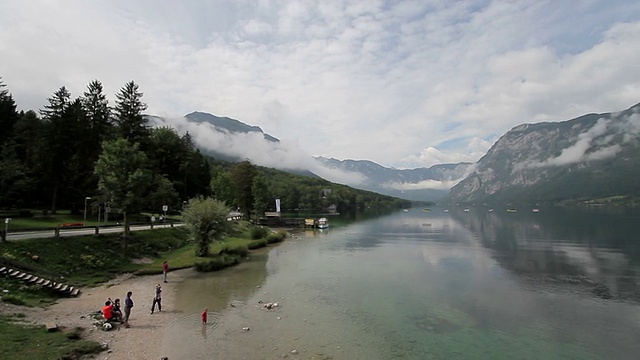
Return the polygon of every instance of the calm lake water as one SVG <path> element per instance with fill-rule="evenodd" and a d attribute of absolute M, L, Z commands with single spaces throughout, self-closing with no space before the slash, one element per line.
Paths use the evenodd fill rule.
<path fill-rule="evenodd" d="M 529 208 L 513 213 L 497 208 L 492 211 L 485 207 L 455 208 L 432 208 L 430 212 L 414 209 L 350 223 L 323 231 L 304 231 L 278 246 L 253 254 L 250 260 L 233 269 L 211 274 L 199 275 L 180 284 L 177 306 L 184 315 L 172 325 L 183 335 L 173 337 L 167 348 L 181 347 L 179 358 L 202 358 L 227 343 L 236 343 L 228 350 L 240 354 L 235 358 L 258 359 L 300 358 L 331 359 L 638 359 L 640 351 L 640 212 L 633 210 L 598 208 L 542 208 L 536 214 Z M 206 327 L 194 327 L 204 306 L 209 308 L 210 324 Z M 258 308 L 259 301 L 278 301 L 281 306 L 272 312 Z M 246 324 L 262 335 L 241 334 L 239 326 Z"/>

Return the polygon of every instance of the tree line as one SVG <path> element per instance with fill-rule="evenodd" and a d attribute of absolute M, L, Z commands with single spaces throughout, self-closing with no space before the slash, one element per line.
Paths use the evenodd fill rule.
<path fill-rule="evenodd" d="M 275 209 L 274 198 L 280 198 L 282 209 L 321 212 L 333 204 L 339 212 L 368 208 L 408 206 L 408 201 L 331 183 L 319 178 L 295 175 L 276 170 L 259 167 L 247 161 L 234 164 L 203 155 L 195 145 L 189 133 L 180 135 L 171 127 L 151 127 L 144 112 L 147 108 L 138 84 L 133 81 L 128 82 L 116 93 L 113 106 L 109 101 L 99 80 L 90 81 L 82 95 L 74 98 L 64 86 L 55 91 L 39 111 L 18 111 L 13 97 L 0 77 L 0 208 L 39 209 L 54 213 L 59 209 L 69 209 L 77 214 L 82 210 L 87 200 L 92 208 L 107 205 L 124 214 L 133 214 L 144 210 L 159 214 L 165 204 L 172 211 L 178 210 L 190 199 L 197 197 L 212 197 L 247 214 L 256 214 Z"/>

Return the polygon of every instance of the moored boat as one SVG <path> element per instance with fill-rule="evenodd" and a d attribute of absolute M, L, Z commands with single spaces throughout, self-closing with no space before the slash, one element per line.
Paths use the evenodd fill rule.
<path fill-rule="evenodd" d="M 317 219 L 316 223 L 316 227 L 320 229 L 325 229 L 329 227 L 329 224 L 328 219 L 323 217 L 324 218 L 321 218 Z"/>

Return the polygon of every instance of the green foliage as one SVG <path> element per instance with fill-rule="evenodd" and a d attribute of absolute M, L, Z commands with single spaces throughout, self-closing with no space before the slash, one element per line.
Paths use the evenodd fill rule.
<path fill-rule="evenodd" d="M 197 244 L 196 255 L 201 257 L 209 255 L 209 243 L 213 240 L 219 239 L 226 233 L 229 224 L 226 220 L 228 213 L 228 209 L 224 203 L 211 198 L 196 197 L 190 200 L 183 212 L 183 219 L 192 236 Z"/>
<path fill-rule="evenodd" d="M 236 265 L 240 262 L 240 258 L 238 255 L 226 254 L 221 254 L 210 260 L 206 262 L 200 262 L 196 263 L 194 267 L 198 271 L 203 272 L 207 272 L 216 271 L 232 266 Z"/>
<path fill-rule="evenodd" d="M 77 359 L 87 355 L 100 353 L 103 350 L 101 345 L 97 342 L 79 339 L 81 336 L 72 336 L 71 338 L 66 334 L 62 332 L 46 332 L 44 328 L 40 326 L 33 326 L 17 324 L 13 318 L 5 315 L 0 317 L 0 353 L 14 360 L 37 360 L 60 359 Z M 73 332 L 78 333 L 75 329 Z"/>
<path fill-rule="evenodd" d="M 266 237 L 269 231 L 267 228 L 266 228 L 258 226 L 251 228 L 250 233 L 251 239 L 258 239 Z"/>
<path fill-rule="evenodd" d="M 119 139 L 105 142 L 102 144 L 103 150 L 95 166 L 95 173 L 98 177 L 98 190 L 102 199 L 109 202 L 114 206 L 120 208 L 125 212 L 132 212 L 139 210 L 143 195 L 149 184 L 151 178 L 149 170 L 146 167 L 148 160 L 145 154 L 139 150 L 139 145 L 130 143 L 124 139 Z"/>
<path fill-rule="evenodd" d="M 264 247 L 267 245 L 267 240 L 265 239 L 257 239 L 259 240 L 254 240 L 252 241 L 246 246 L 251 250 Z"/>
<path fill-rule="evenodd" d="M 250 161 L 244 161 L 234 166 L 229 172 L 231 180 L 235 187 L 237 199 L 236 203 L 245 214 L 251 214 L 253 209 L 254 199 L 252 192 L 253 181 L 257 173 L 257 168 Z"/>
<path fill-rule="evenodd" d="M 276 232 L 273 232 L 268 234 L 266 238 L 267 243 L 270 244 L 281 242 L 286 238 L 286 232 L 284 231 L 280 231 Z"/>
<path fill-rule="evenodd" d="M 132 143 L 145 143 L 148 141 L 150 130 L 143 112 L 147 109 L 147 105 L 142 102 L 143 93 L 139 91 L 139 86 L 133 80 L 124 85 L 116 95 L 117 100 L 114 110 L 115 119 L 120 136 Z"/>
<path fill-rule="evenodd" d="M 220 251 L 220 254 L 225 254 L 236 255 L 243 258 L 247 256 L 249 252 L 248 246 L 246 245 L 237 245 L 233 246 L 230 246 L 226 247 Z"/>

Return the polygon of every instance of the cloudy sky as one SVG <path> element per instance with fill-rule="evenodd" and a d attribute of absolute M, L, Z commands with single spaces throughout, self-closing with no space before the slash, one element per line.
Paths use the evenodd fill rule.
<path fill-rule="evenodd" d="M 4 0 L 0 2 L 0 75 L 21 109 L 41 109 L 50 95 L 62 85 L 79 97 L 92 79 L 101 80 L 111 100 L 126 81 L 135 80 L 140 86 L 150 114 L 177 117 L 196 110 L 233 118 L 256 126 L 308 154 L 343 159 L 367 159 L 388 167 L 409 168 L 478 160 L 499 136 L 520 123 L 566 120 L 586 113 L 624 110 L 640 101 L 640 1 L 569 0 L 493 1 L 472 0 L 396 1 L 344 1 L 252 0 L 40 1 Z"/>

